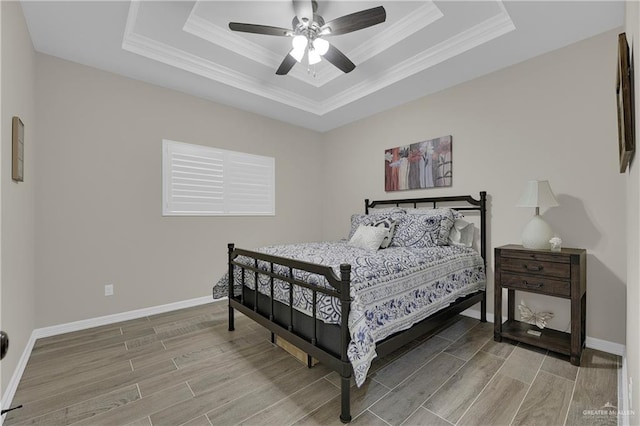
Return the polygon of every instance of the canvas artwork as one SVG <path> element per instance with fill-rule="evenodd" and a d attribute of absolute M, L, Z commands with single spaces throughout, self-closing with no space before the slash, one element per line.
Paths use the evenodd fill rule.
<path fill-rule="evenodd" d="M 452 185 L 452 135 L 438 138 L 385 150 L 385 191 L 393 191 L 439 187 L 447 187 Z"/>

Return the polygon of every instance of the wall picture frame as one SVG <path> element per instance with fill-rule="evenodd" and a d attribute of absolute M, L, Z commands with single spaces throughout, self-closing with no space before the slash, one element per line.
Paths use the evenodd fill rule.
<path fill-rule="evenodd" d="M 625 32 L 618 35 L 618 60 L 616 84 L 617 107 L 618 123 L 618 139 L 620 166 L 620 173 L 625 173 L 635 153 L 635 131 L 634 94 L 633 65 Z"/>
<path fill-rule="evenodd" d="M 388 149 L 385 150 L 385 192 L 418 189 L 426 189 L 440 187 L 452 187 L 452 135 L 447 135 L 438 138 L 426 140 L 411 144 Z"/>
<path fill-rule="evenodd" d="M 15 115 L 12 120 L 12 179 L 17 182 L 24 182 L 24 125 L 20 118 Z"/>

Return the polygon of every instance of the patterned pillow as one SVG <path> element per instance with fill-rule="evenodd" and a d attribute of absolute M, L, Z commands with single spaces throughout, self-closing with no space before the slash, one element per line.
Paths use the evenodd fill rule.
<path fill-rule="evenodd" d="M 348 245 L 371 251 L 377 251 L 385 237 L 388 235 L 388 230 L 383 227 L 360 225 L 349 241 Z"/>
<path fill-rule="evenodd" d="M 392 240 L 395 230 L 396 225 L 396 221 L 390 218 L 386 217 L 376 221 L 372 223 L 372 226 L 379 227 L 383 227 L 389 231 L 387 235 L 382 242 L 380 246 L 381 249 L 387 248 L 390 244 Z"/>
<path fill-rule="evenodd" d="M 376 222 L 386 219 L 390 219 L 397 222 L 405 213 L 391 213 L 393 214 L 379 215 L 353 214 L 351 217 L 351 225 L 350 232 L 348 238 L 349 240 L 353 236 L 357 229 L 361 225 L 372 225 Z"/>
<path fill-rule="evenodd" d="M 392 240 L 391 246 L 424 248 L 427 247 L 448 245 L 449 232 L 454 223 L 454 215 L 452 210 L 447 208 L 431 210 L 422 214 L 409 214 L 403 215 L 397 223 L 395 233 Z"/>

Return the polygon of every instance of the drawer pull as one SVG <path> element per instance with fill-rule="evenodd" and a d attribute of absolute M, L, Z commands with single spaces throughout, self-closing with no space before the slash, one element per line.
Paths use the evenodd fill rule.
<path fill-rule="evenodd" d="M 536 266 L 530 266 L 526 264 L 525 263 L 524 267 L 527 271 L 531 271 L 538 272 L 543 270 L 543 266 L 540 265 Z"/>
<path fill-rule="evenodd" d="M 530 283 L 526 280 L 523 280 L 523 283 L 526 287 L 531 288 L 542 288 L 544 284 L 540 282 L 541 283 Z"/>

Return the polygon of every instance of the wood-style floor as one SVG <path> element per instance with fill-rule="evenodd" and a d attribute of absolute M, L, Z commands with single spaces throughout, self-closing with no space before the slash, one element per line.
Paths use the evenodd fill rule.
<path fill-rule="evenodd" d="M 227 332 L 227 309 L 224 301 L 206 305 L 37 340 L 12 404 L 24 404 L 23 408 L 9 413 L 4 424 L 77 425 L 191 425 L 320 425 L 339 424 L 339 377 L 320 364 L 310 369 L 269 341 L 270 333 L 236 312 L 236 332 Z M 620 360 L 616 356 L 592 350 L 585 350 L 580 368 L 544 351 L 492 341 L 492 325 L 460 316 L 457 322 L 429 340 L 414 342 L 391 356 L 375 360 L 366 383 L 352 392 L 353 425 L 505 425 L 510 424 L 563 425 L 617 424 L 614 407 L 618 405 L 617 379 Z"/>

